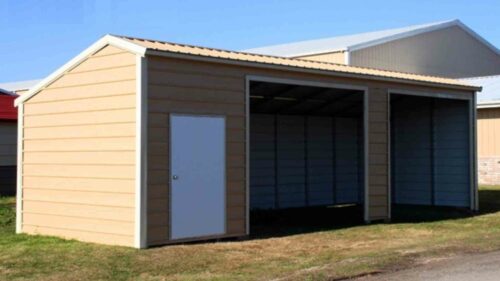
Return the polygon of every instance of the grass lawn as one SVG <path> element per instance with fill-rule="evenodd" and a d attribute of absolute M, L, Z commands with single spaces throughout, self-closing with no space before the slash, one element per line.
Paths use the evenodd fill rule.
<path fill-rule="evenodd" d="M 346 212 L 356 214 L 359 210 L 351 208 L 332 208 L 328 210 L 313 210 L 300 214 L 291 212 L 282 216 L 265 214 L 254 214 L 256 236 L 252 240 L 196 244 L 162 247 L 142 251 L 121 247 L 104 246 L 48 237 L 21 235 L 14 235 L 15 217 L 14 198 L 0 198 L 0 280 L 207 280 L 262 280 L 268 279 L 291 280 L 328 280 L 371 272 L 404 267 L 409 265 L 455 254 L 500 250 L 500 187 L 482 187 L 480 191 L 481 214 L 473 216 L 462 210 L 440 208 L 436 209 L 413 207 L 409 208 L 394 208 L 394 223 L 369 225 L 353 224 Z"/>

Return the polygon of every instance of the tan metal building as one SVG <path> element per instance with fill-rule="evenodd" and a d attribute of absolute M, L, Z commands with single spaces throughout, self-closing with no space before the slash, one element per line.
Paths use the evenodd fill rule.
<path fill-rule="evenodd" d="M 249 234 L 249 210 L 332 205 L 349 202 L 364 205 L 364 221 L 390 220 L 392 203 L 457 206 L 477 210 L 475 139 L 475 92 L 480 88 L 452 79 L 213 49 L 133 38 L 107 35 L 69 62 L 18 99 L 19 117 L 17 232 L 53 235 L 87 241 L 144 248 L 155 245 L 216 238 L 245 236 Z"/>
<path fill-rule="evenodd" d="M 461 81 L 475 85 L 479 85 L 484 88 L 478 96 L 477 107 L 477 121 L 478 155 L 478 180 L 480 184 L 492 185 L 496 185 L 500 184 L 500 75 L 495 76 L 477 77 L 464 79 Z"/>

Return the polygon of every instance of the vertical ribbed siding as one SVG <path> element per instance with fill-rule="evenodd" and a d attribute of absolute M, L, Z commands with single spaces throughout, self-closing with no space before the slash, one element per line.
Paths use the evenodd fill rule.
<path fill-rule="evenodd" d="M 356 66 L 428 75 L 448 77 L 473 77 L 500 74 L 500 57 L 488 47 L 457 26 L 451 27 L 393 41 L 386 43 L 350 52 L 350 65 Z"/>
<path fill-rule="evenodd" d="M 16 185 L 17 145 L 17 121 L 0 121 L 0 195 L 6 196 L 7 195 L 15 195 L 16 191 Z"/>
<path fill-rule="evenodd" d="M 469 128 L 468 101 L 410 96 L 399 96 L 396 102 L 392 102 L 392 119 L 391 128 L 393 135 L 391 143 L 394 162 L 392 168 L 394 203 L 407 204 L 467 207 L 470 203 L 470 186 L 469 135 Z"/>
<path fill-rule="evenodd" d="M 281 115 L 251 114 L 251 130 L 250 134 L 251 152 L 250 168 L 251 174 L 250 190 L 251 198 L 251 209 L 265 209 L 328 205 L 352 203 L 363 203 L 360 199 L 360 192 L 363 188 L 360 173 L 362 162 L 359 155 L 362 150 L 358 128 L 359 118 L 312 116 L 291 116 Z M 274 129 L 276 123 L 278 130 Z"/>
<path fill-rule="evenodd" d="M 431 140 L 433 119 L 431 121 L 431 100 L 427 98 L 406 96 L 397 102 L 391 103 L 391 132 L 393 136 L 391 140 L 391 150 L 393 161 L 392 165 L 393 191 L 393 203 L 400 204 L 416 204 L 429 205 L 433 203 L 432 185 L 433 177 Z"/>
<path fill-rule="evenodd" d="M 498 132 L 500 132 L 500 108 L 486 108 L 484 109 L 478 109 L 477 114 L 478 154 L 479 157 L 500 157 L 500 140 L 497 136 Z"/>
<path fill-rule="evenodd" d="M 17 121 L 0 121 L 0 166 L 15 166 L 17 159 L 16 155 L 17 153 Z"/>

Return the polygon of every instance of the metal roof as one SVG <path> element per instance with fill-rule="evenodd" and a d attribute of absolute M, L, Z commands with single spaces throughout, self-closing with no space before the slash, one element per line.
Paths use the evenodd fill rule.
<path fill-rule="evenodd" d="M 260 67 L 275 68 L 287 67 L 287 69 L 298 71 L 314 71 L 334 75 L 359 78 L 382 81 L 386 81 L 415 84 L 419 84 L 474 91 L 480 90 L 480 88 L 470 85 L 464 82 L 449 78 L 422 75 L 359 67 L 330 63 L 263 55 L 217 49 L 138 38 L 124 36 L 106 35 L 81 53 L 30 89 L 28 93 L 24 94 L 16 100 L 16 105 L 27 100 L 48 85 L 60 77 L 67 71 L 80 63 L 95 52 L 107 45 L 112 45 L 142 56 L 151 55 L 181 57 L 191 59 L 209 60 L 221 63 L 244 64 Z"/>
<path fill-rule="evenodd" d="M 305 41 L 248 49 L 243 51 L 258 54 L 282 56 L 287 57 L 293 57 L 342 51 L 352 51 L 361 49 L 420 34 L 453 26 L 458 26 L 484 44 L 498 54 L 500 54 L 498 49 L 458 20 L 443 21 L 393 29 L 357 34 Z"/>
<path fill-rule="evenodd" d="M 287 66 L 307 69 L 322 70 L 338 73 L 353 74 L 361 76 L 365 76 L 365 78 L 387 78 L 401 80 L 432 83 L 437 84 L 469 87 L 469 84 L 457 80 L 443 77 L 429 76 L 368 68 L 351 66 L 340 64 L 313 61 L 273 56 L 260 55 L 248 53 L 209 48 L 152 40 L 131 37 L 119 36 L 119 37 L 131 43 L 139 45 L 144 47 L 148 50 L 146 54 L 159 54 L 158 52 L 162 52 L 182 54 L 199 56 L 238 61 L 276 65 Z M 156 53 L 150 51 L 157 51 Z"/>
<path fill-rule="evenodd" d="M 478 106 L 483 107 L 500 107 L 500 75 L 495 75 L 493 76 L 489 76 L 466 78 L 460 80 L 473 85 L 474 85 L 483 87 L 482 91 L 477 96 Z"/>
<path fill-rule="evenodd" d="M 11 92 L 15 92 L 24 90 L 28 90 L 42 80 L 40 79 L 36 79 L 38 80 L 31 80 L 19 81 L 3 83 L 0 83 L 0 88 Z"/>
<path fill-rule="evenodd" d="M 6 89 L 0 88 L 0 94 L 5 95 L 14 95 L 14 93 Z"/>

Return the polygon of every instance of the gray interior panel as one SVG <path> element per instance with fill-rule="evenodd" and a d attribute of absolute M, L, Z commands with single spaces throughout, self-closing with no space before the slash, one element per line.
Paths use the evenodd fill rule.
<path fill-rule="evenodd" d="M 250 201 L 252 209 L 288 208 L 293 207 L 316 206 L 349 203 L 361 203 L 363 198 L 360 193 L 362 189 L 362 140 L 359 119 L 355 118 L 338 118 L 314 116 L 301 116 L 252 114 L 250 129 Z"/>
<path fill-rule="evenodd" d="M 251 184 L 250 201 L 252 208 L 264 209 L 275 208 L 275 152 L 275 127 L 274 125 L 275 119 L 273 115 L 252 115 L 251 118 L 250 151 L 250 180 Z"/>
<path fill-rule="evenodd" d="M 468 101 L 405 96 L 397 98 L 391 104 L 391 127 L 392 175 L 393 202 L 397 204 L 411 204 L 465 207 L 469 206 L 470 189 L 469 150 L 469 124 Z"/>
<path fill-rule="evenodd" d="M 434 165 L 435 173 L 435 201 L 436 205 L 451 206 L 469 206 L 470 188 L 469 147 L 469 131 L 468 106 L 466 102 L 460 101 L 440 99 L 435 102 L 435 161 Z"/>
<path fill-rule="evenodd" d="M 392 117 L 392 131 L 393 138 L 391 142 L 393 162 L 392 168 L 393 186 L 393 202 L 399 204 L 419 204 L 424 205 L 431 204 L 432 200 L 432 193 L 431 184 L 432 180 L 431 161 L 431 125 L 430 112 L 431 114 L 430 100 L 416 100 L 410 99 L 393 106 Z"/>
<path fill-rule="evenodd" d="M 334 169 L 333 162 L 334 156 L 333 152 L 334 148 L 332 124 L 332 118 L 328 117 L 307 117 L 307 165 L 308 169 L 307 176 L 308 184 L 307 188 L 308 192 L 308 205 L 329 205 L 334 203 L 334 190 L 333 185 L 334 175 L 333 177 Z"/>
<path fill-rule="evenodd" d="M 306 191 L 305 150 L 305 118 L 302 116 L 287 116 L 277 115 L 277 135 L 278 187 L 278 205 L 280 208 L 299 207 L 305 205 L 306 200 L 305 189 Z"/>
<path fill-rule="evenodd" d="M 335 118 L 335 148 L 336 186 L 335 191 L 336 203 L 340 204 L 347 203 L 354 203 L 358 202 L 360 185 L 359 172 L 360 165 L 358 156 L 359 150 L 358 119 L 352 118 Z"/>

